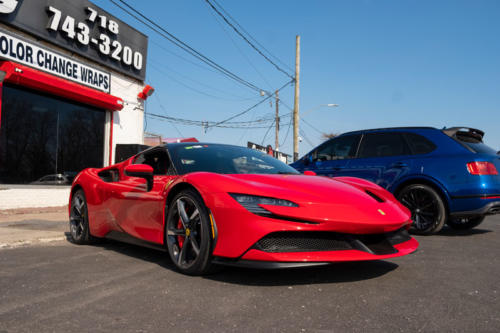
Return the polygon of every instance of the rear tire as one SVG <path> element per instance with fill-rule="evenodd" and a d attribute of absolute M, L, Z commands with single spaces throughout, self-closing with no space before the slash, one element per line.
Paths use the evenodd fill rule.
<path fill-rule="evenodd" d="M 454 218 L 450 218 L 447 222 L 447 225 L 452 228 L 458 230 L 468 230 L 473 228 L 477 226 L 483 222 L 485 218 L 485 216 L 477 216 L 475 217 Z"/>
<path fill-rule="evenodd" d="M 207 209 L 202 199 L 198 193 L 191 189 L 186 189 L 176 195 L 169 206 L 166 224 L 166 241 L 168 250 L 170 257 L 178 270 L 183 273 L 189 275 L 202 275 L 210 272 L 212 265 L 212 256 L 211 252 L 212 246 L 212 240 L 210 223 Z"/>
<path fill-rule="evenodd" d="M 445 205 L 439 193 L 430 186 L 422 184 L 412 184 L 403 188 L 397 195 L 398 200 L 412 212 L 412 220 L 413 222 L 410 231 L 415 234 L 426 235 L 434 234 L 440 231 L 446 222 L 447 214 Z"/>
<path fill-rule="evenodd" d="M 94 239 L 90 233 L 88 215 L 87 203 L 84 192 L 81 188 L 73 194 L 71 202 L 70 213 L 70 222 L 69 220 L 70 232 L 71 238 L 74 243 L 82 245 L 92 243 Z"/>

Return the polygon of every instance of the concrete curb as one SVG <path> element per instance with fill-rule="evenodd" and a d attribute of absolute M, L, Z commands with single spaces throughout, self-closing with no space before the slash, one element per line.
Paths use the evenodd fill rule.
<path fill-rule="evenodd" d="M 6 215 L 27 214 L 52 213 L 67 212 L 69 206 L 65 205 L 64 206 L 52 207 L 42 207 L 28 208 L 24 208 L 4 209 L 0 210 L 0 216 L 2 215 Z"/>

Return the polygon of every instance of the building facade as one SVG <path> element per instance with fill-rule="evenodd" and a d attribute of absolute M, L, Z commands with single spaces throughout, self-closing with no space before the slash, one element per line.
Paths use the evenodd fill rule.
<path fill-rule="evenodd" d="M 48 175 L 62 175 L 69 179 L 85 167 L 104 167 L 114 161 L 115 148 L 117 144 L 143 144 L 144 101 L 138 97 L 145 85 L 146 64 L 148 37 L 86 0 L 5 0 L 0 2 L 0 184 L 21 184 L 30 183 Z"/>

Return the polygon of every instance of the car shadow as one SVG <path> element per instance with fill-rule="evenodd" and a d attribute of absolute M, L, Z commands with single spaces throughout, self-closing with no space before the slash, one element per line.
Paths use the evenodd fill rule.
<path fill-rule="evenodd" d="M 363 261 L 359 262 L 352 262 L 334 263 L 330 265 L 298 268 L 274 269 L 259 269 L 224 266 L 216 266 L 213 273 L 203 276 L 202 278 L 214 281 L 241 285 L 258 286 L 269 286 L 315 284 L 334 283 L 351 282 L 376 278 L 384 275 L 396 269 L 399 265 L 386 261 Z M 153 249 L 106 239 L 91 245 L 128 256 L 153 263 L 171 271 L 177 272 L 175 266 L 169 258 L 168 253 Z M 73 243 L 68 231 L 65 234 L 68 242 Z"/>
<path fill-rule="evenodd" d="M 113 251 L 128 256 L 157 264 L 162 267 L 172 270 L 175 270 L 175 266 L 171 261 L 166 251 L 161 251 L 157 249 L 150 248 L 109 239 L 98 239 L 89 246 L 98 247 L 106 250 Z M 67 241 L 72 244 L 77 244 L 73 241 L 69 232 L 65 232 L 65 236 Z"/>
<path fill-rule="evenodd" d="M 384 275 L 394 270 L 399 266 L 394 263 L 386 261 L 365 261 L 361 262 L 353 262 L 335 263 L 328 265 L 312 267 L 277 269 L 268 270 L 232 267 L 225 267 L 219 272 L 203 277 L 206 279 L 233 284 L 255 286 L 273 286 L 315 284 L 335 283 L 352 282 L 376 278 Z"/>
<path fill-rule="evenodd" d="M 446 226 L 436 235 L 441 236 L 446 236 L 451 237 L 462 236 L 460 237 L 467 236 L 471 236 L 489 233 L 493 231 L 492 230 L 475 228 L 467 230 L 459 230 L 451 228 Z"/>

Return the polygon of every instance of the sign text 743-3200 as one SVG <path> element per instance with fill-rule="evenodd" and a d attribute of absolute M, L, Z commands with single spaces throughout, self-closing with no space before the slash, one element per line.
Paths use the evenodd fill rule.
<path fill-rule="evenodd" d="M 145 80 L 148 37 L 99 7 L 87 0 L 32 0 L 12 1 L 0 0 L 0 22 L 35 36 L 70 51 L 92 60 L 99 64 L 141 81 Z"/>

